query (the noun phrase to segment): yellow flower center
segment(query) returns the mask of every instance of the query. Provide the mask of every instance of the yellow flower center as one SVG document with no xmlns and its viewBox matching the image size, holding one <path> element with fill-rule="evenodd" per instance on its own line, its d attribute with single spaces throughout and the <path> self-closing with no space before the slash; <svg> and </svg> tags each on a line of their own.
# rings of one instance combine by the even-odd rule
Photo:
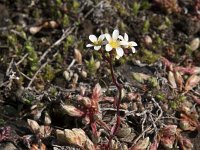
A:
<svg viewBox="0 0 200 150">
<path fill-rule="evenodd" d="M 120 46 L 119 41 L 115 40 L 110 40 L 109 43 L 110 44 L 112 48 L 116 48 Z"/>
</svg>

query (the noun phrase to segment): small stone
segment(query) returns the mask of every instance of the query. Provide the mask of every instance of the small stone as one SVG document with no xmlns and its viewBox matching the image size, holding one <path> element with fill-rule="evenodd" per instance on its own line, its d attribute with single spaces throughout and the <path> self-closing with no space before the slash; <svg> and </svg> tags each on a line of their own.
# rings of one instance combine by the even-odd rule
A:
<svg viewBox="0 0 200 150">
<path fill-rule="evenodd" d="M 68 71 L 64 71 L 63 74 L 64 78 L 68 81 L 72 80 L 71 79 L 70 73 Z"/>
<path fill-rule="evenodd" d="M 199 48 L 200 44 L 200 39 L 198 38 L 194 38 L 190 43 L 190 49 L 193 51 L 197 50 Z"/>
<path fill-rule="evenodd" d="M 87 78 L 87 72 L 83 70 L 81 71 L 81 75 L 83 78 Z"/>
<path fill-rule="evenodd" d="M 148 35 L 147 34 L 144 38 L 144 42 L 146 46 L 147 45 L 148 46 L 152 44 L 152 38 Z"/>
<path fill-rule="evenodd" d="M 100 61 L 97 61 L 95 64 L 96 69 L 97 71 L 100 67 Z"/>
</svg>

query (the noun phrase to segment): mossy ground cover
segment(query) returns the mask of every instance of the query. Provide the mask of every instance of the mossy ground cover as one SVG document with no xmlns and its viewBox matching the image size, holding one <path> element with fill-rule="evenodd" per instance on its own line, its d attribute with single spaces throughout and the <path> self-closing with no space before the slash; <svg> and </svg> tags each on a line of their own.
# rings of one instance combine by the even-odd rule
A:
<svg viewBox="0 0 200 150">
<path fill-rule="evenodd" d="M 145 150 L 167 149 L 200 150 L 199 144 L 200 84 L 200 0 L 72 0 L 15 0 L 0 0 L 0 108 L 0 147 L 6 149 L 108 149 L 110 131 L 116 122 L 115 98 L 118 94 L 110 76 L 111 72 L 108 65 L 98 52 L 86 47 L 89 42 L 88 36 L 92 34 L 99 35 L 106 32 L 110 33 L 116 28 L 122 33 L 128 33 L 130 40 L 137 41 L 136 53 L 128 55 L 114 62 L 114 68 L 118 81 L 124 85 L 120 110 L 121 121 L 120 128 L 110 144 L 110 149 L 129 149 L 134 150 L 138 149 Z M 101 88 L 101 93 L 97 102 L 94 106 L 97 110 L 89 106 L 98 84 Z M 94 123 L 98 132 L 94 134 Z"/>
</svg>

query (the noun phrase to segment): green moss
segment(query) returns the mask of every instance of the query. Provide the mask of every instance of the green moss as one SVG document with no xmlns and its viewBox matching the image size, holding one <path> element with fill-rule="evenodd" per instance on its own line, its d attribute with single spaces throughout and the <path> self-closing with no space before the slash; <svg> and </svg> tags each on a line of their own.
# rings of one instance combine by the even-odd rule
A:
<svg viewBox="0 0 200 150">
<path fill-rule="evenodd" d="M 148 19 L 144 21 L 143 29 L 143 33 L 147 33 L 148 32 L 150 27 L 150 23 Z"/>
<path fill-rule="evenodd" d="M 18 54 L 18 47 L 17 49 L 18 41 L 17 36 L 14 34 L 9 34 L 7 38 L 7 42 L 10 47 L 14 48 L 17 52 Z"/>
<path fill-rule="evenodd" d="M 119 59 L 120 63 L 120 64 L 124 64 L 128 61 L 128 57 L 123 57 Z"/>
<path fill-rule="evenodd" d="M 37 53 L 35 50 L 35 49 L 30 39 L 28 39 L 25 43 L 25 50 L 27 54 L 28 52 L 28 62 L 29 68 L 30 70 L 29 75 L 32 75 L 32 73 L 38 70 L 39 66 L 38 62 L 39 60 Z"/>
<path fill-rule="evenodd" d="M 116 2 L 115 5 L 116 10 L 117 9 L 121 16 L 127 16 L 128 14 L 127 10 L 120 2 Z"/>
<path fill-rule="evenodd" d="M 56 96 L 58 91 L 57 90 L 56 88 L 52 87 L 49 88 L 49 92 L 52 96 Z"/>
<path fill-rule="evenodd" d="M 58 62 L 60 64 L 64 63 L 63 62 L 63 58 L 61 54 L 59 52 L 58 55 L 57 54 L 55 59 L 57 63 Z"/>
<path fill-rule="evenodd" d="M 153 87 L 159 88 L 159 84 L 156 77 L 151 77 L 149 79 L 148 77 L 148 82 L 152 88 Z"/>
<path fill-rule="evenodd" d="M 170 107 L 173 109 L 179 109 L 179 106 L 181 106 L 182 102 L 183 104 L 186 99 L 187 99 L 186 96 L 182 95 L 177 95 L 177 97 L 171 101 L 169 101 Z"/>
<path fill-rule="evenodd" d="M 62 0 L 56 0 L 56 4 L 57 6 L 61 6 L 62 4 Z"/>
<path fill-rule="evenodd" d="M 141 58 L 143 62 L 145 62 L 149 64 L 154 63 L 156 61 L 160 58 L 160 55 L 158 54 L 153 53 L 153 52 L 146 49 L 143 49 L 142 52 L 143 53 L 142 58 Z"/>
<path fill-rule="evenodd" d="M 175 101 L 171 101 L 170 100 L 169 105 L 172 109 L 177 109 L 178 107 L 177 103 Z"/>
<path fill-rule="evenodd" d="M 93 56 L 92 56 L 89 61 L 85 60 L 87 71 L 90 76 L 94 76 L 95 75 L 97 70 L 96 65 L 96 61 L 95 61 Z"/>
<path fill-rule="evenodd" d="M 127 26 L 123 21 L 120 21 L 119 26 L 120 31 L 122 32 L 126 32 Z"/>
<path fill-rule="evenodd" d="M 69 18 L 67 14 L 66 13 L 63 17 L 62 22 L 63 27 L 65 27 L 69 26 L 70 22 Z"/>
<path fill-rule="evenodd" d="M 156 50 L 154 51 L 158 51 L 158 50 L 163 48 L 163 46 L 166 46 L 166 42 L 161 38 L 159 34 L 156 34 L 154 35 L 155 39 L 154 37 L 155 41 L 154 43 L 155 43 L 153 46 L 153 48 Z"/>
<path fill-rule="evenodd" d="M 0 119 L 0 124 L 1 126 L 5 124 L 6 122 L 5 123 L 4 119 Z"/>
<path fill-rule="evenodd" d="M 160 30 L 164 30 L 170 27 L 172 24 L 171 20 L 167 17 L 165 17 L 165 21 L 157 28 Z"/>
<path fill-rule="evenodd" d="M 80 4 L 77 0 L 73 0 L 73 5 L 72 3 L 73 9 L 76 13 L 78 13 L 78 9 L 80 8 Z"/>
<path fill-rule="evenodd" d="M 64 44 L 64 49 L 67 50 L 68 50 L 69 47 L 72 46 L 73 42 L 74 44 L 75 39 L 73 35 L 69 35 L 66 39 L 65 43 Z"/>
<path fill-rule="evenodd" d="M 50 65 L 46 65 L 44 69 L 45 74 L 44 75 L 44 79 L 48 81 L 49 82 L 50 82 L 54 79 L 55 75 L 55 72 L 54 68 Z"/>
<path fill-rule="evenodd" d="M 141 7 L 140 5 L 141 9 L 142 10 L 146 10 L 150 8 L 151 8 L 151 4 L 147 1 L 149 0 L 142 0 L 141 3 Z"/>
<path fill-rule="evenodd" d="M 30 94 L 31 93 L 26 92 L 23 97 L 22 99 L 23 103 L 30 105 L 32 104 L 32 103 L 35 99 L 34 95 Z"/>
<path fill-rule="evenodd" d="M 140 83 L 144 83 L 145 81 L 143 77 L 142 77 L 140 73 L 138 73 L 132 72 L 132 75 L 133 79 Z"/>
<path fill-rule="evenodd" d="M 165 94 L 161 92 L 157 92 L 159 93 L 155 96 L 157 100 L 164 101 L 166 98 Z"/>
<path fill-rule="evenodd" d="M 141 4 L 137 2 L 134 2 L 132 6 L 132 11 L 135 17 L 136 16 L 137 16 L 138 13 L 141 6 Z"/>
</svg>

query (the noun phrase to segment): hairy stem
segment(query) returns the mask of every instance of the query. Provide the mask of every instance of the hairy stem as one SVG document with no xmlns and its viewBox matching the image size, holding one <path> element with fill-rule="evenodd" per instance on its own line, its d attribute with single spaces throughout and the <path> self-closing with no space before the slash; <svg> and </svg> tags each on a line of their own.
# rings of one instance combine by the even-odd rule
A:
<svg viewBox="0 0 200 150">
<path fill-rule="evenodd" d="M 109 65 L 110 67 L 112 80 L 115 85 L 116 86 L 119 93 L 118 98 L 116 100 L 117 118 L 117 120 L 111 135 L 110 136 L 108 146 L 110 145 L 111 141 L 115 135 L 120 125 L 121 120 L 120 119 L 120 112 L 119 110 L 122 97 L 122 88 L 123 86 L 119 83 L 118 82 L 115 76 L 113 67 L 112 63 L 112 59 L 113 57 L 111 52 L 109 60 Z"/>
</svg>

